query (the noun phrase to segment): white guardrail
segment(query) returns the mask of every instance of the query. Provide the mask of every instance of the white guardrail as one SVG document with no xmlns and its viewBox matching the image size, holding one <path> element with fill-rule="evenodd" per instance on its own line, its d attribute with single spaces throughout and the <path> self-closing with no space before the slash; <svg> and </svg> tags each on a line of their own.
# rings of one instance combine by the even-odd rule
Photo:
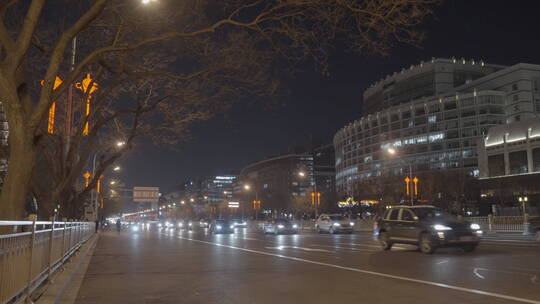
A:
<svg viewBox="0 0 540 304">
<path fill-rule="evenodd" d="M 57 222 L 35 221 L 0 221 L 0 303 L 18 303 L 30 298 L 33 291 L 38 287 L 60 266 L 87 240 L 95 233 L 95 223 L 67 221 Z"/>
<path fill-rule="evenodd" d="M 494 216 L 490 215 L 486 217 L 464 217 L 464 219 L 470 222 L 474 222 L 480 225 L 483 230 L 491 233 L 502 232 L 518 232 L 527 233 L 528 229 L 528 220 L 533 217 L 527 215 L 523 216 Z"/>
</svg>

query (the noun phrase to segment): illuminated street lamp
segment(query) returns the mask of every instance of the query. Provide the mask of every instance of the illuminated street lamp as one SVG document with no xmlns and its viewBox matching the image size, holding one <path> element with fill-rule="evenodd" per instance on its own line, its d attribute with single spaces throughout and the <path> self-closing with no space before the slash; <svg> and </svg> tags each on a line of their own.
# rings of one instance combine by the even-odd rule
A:
<svg viewBox="0 0 540 304">
<path fill-rule="evenodd" d="M 112 170 L 117 172 L 121 170 L 121 167 L 119 166 L 117 166 L 113 168 L 114 169 Z"/>
<path fill-rule="evenodd" d="M 298 174 L 300 177 L 305 177 L 305 172 L 301 171 L 299 171 Z"/>
<path fill-rule="evenodd" d="M 192 198 L 190 198 L 190 202 L 194 202 L 194 199 Z"/>
<path fill-rule="evenodd" d="M 413 186 L 412 180 L 413 182 L 412 167 L 412 162 L 409 162 L 409 177 L 406 178 L 407 187 L 407 191 L 408 191 L 410 195 L 411 205 L 414 205 L 414 194 L 416 191 L 412 190 Z M 390 147 L 386 149 L 386 152 L 392 156 L 397 154 L 397 150 L 391 147 Z M 409 190 L 409 182 L 411 182 L 411 187 Z"/>
<path fill-rule="evenodd" d="M 122 147 L 126 144 L 125 141 L 118 141 L 116 144 L 117 147 Z"/>
<path fill-rule="evenodd" d="M 153 3 L 158 1 L 156 0 L 141 0 L 142 4 L 148 4 Z"/>
<path fill-rule="evenodd" d="M 183 201 L 182 199 L 181 204 L 184 205 L 185 203 L 184 199 Z"/>
<path fill-rule="evenodd" d="M 244 184 L 244 189 L 249 191 L 251 187 L 249 186 L 251 185 L 246 184 L 245 186 Z"/>
<path fill-rule="evenodd" d="M 111 185 L 115 185 L 116 184 L 116 180 L 115 182 L 114 180 L 110 182 Z"/>
</svg>

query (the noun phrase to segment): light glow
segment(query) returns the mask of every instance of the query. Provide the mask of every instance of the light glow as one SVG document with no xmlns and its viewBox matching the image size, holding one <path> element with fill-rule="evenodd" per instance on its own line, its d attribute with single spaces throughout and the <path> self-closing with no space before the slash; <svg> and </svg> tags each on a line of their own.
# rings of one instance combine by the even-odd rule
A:
<svg viewBox="0 0 540 304">
<path fill-rule="evenodd" d="M 479 230 L 481 228 L 480 225 L 479 225 L 475 223 L 474 223 L 470 225 L 470 228 L 474 230 Z"/>
<path fill-rule="evenodd" d="M 440 231 L 445 231 L 452 230 L 452 228 L 444 225 L 438 224 L 432 226 L 435 230 Z"/>
</svg>

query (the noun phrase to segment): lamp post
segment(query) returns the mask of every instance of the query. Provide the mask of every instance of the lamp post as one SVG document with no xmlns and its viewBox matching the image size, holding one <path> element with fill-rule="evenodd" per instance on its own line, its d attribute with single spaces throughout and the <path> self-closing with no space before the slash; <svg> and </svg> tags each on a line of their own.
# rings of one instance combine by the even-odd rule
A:
<svg viewBox="0 0 540 304">
<path fill-rule="evenodd" d="M 416 182 L 412 179 L 414 179 L 412 171 L 412 162 L 410 162 L 408 163 L 409 169 L 409 176 L 410 177 L 406 178 L 406 183 L 407 189 L 410 195 L 411 206 L 412 205 L 414 205 L 414 188 L 413 183 L 416 184 Z M 389 147 L 386 151 L 392 156 L 397 154 L 397 153 L 396 149 Z M 410 188 L 409 186 L 410 184 Z"/>
<path fill-rule="evenodd" d="M 95 189 L 92 189 L 90 194 L 91 196 L 90 202 L 91 200 L 92 209 L 97 220 L 98 213 L 97 202 L 98 198 L 95 192 Z M 96 168 L 96 162 L 97 156 L 102 152 L 98 150 L 94 153 L 93 157 L 92 166 L 92 171 L 91 176 L 93 177 L 95 176 Z M 121 148 L 126 144 L 125 141 L 119 141 L 115 143 L 116 147 Z M 121 166 L 114 166 L 113 171 L 117 172 L 121 170 Z M 117 181 L 111 181 L 110 185 L 114 185 Z"/>
<path fill-rule="evenodd" d="M 254 188 L 255 199 L 253 207 L 254 207 L 254 211 L 255 219 L 256 221 L 258 218 L 258 211 L 256 210 L 260 210 L 260 204 L 258 198 L 258 191 L 256 186 L 252 187 Z M 251 191 L 252 186 L 248 184 L 244 184 L 243 189 L 246 191 Z"/>
</svg>

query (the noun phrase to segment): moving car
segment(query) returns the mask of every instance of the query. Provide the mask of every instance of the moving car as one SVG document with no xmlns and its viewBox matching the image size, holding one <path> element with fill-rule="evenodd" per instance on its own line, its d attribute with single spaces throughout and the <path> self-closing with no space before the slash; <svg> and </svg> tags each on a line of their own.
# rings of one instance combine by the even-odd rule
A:
<svg viewBox="0 0 540 304">
<path fill-rule="evenodd" d="M 212 220 L 206 219 L 200 219 L 199 222 L 199 227 L 202 228 L 209 228 L 211 221 Z"/>
<path fill-rule="evenodd" d="M 183 229 L 192 230 L 193 226 L 193 225 L 192 221 L 186 220 L 182 220 L 182 219 L 177 221 L 177 228 L 179 229 Z"/>
<path fill-rule="evenodd" d="M 288 233 L 290 234 L 294 234 L 298 233 L 299 228 L 297 224 L 292 224 L 289 220 L 285 219 L 270 219 L 265 223 L 263 227 L 263 231 L 265 234 L 270 233 L 277 234 L 275 235 Z"/>
<path fill-rule="evenodd" d="M 389 207 L 379 222 L 379 240 L 383 250 L 389 250 L 396 243 L 400 243 L 418 245 L 421 251 L 428 254 L 433 253 L 438 247 L 459 247 L 468 252 L 474 251 L 480 241 L 480 236 L 482 232 L 478 224 L 463 221 L 459 221 L 453 216 L 438 208 L 428 205 L 422 205 L 418 206 L 399 206 Z"/>
<path fill-rule="evenodd" d="M 240 219 L 237 219 L 233 220 L 233 221 L 235 228 L 247 228 L 247 221 Z"/>
<path fill-rule="evenodd" d="M 536 241 L 540 242 L 540 217 L 536 217 L 529 220 L 529 231 L 533 236 Z"/>
<path fill-rule="evenodd" d="M 210 230 L 212 234 L 234 233 L 234 224 L 231 222 L 227 220 L 217 219 L 219 220 L 213 220 L 210 225 Z"/>
<path fill-rule="evenodd" d="M 322 232 L 327 232 L 332 234 L 339 233 L 352 233 L 353 231 L 354 223 L 343 216 L 339 215 L 325 214 L 321 214 L 317 220 L 315 226 L 320 234 Z"/>
</svg>

